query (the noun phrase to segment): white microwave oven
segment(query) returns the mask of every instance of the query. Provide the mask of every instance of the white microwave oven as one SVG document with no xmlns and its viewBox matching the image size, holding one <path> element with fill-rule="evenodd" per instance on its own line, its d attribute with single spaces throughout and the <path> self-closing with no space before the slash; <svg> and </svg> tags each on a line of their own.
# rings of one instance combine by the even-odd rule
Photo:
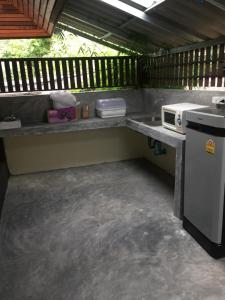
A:
<svg viewBox="0 0 225 300">
<path fill-rule="evenodd" d="M 190 103 L 178 103 L 176 104 L 166 105 L 162 106 L 161 112 L 162 116 L 162 126 L 164 127 L 180 133 L 185 134 L 186 132 L 186 113 L 184 112 L 188 111 L 208 107 L 206 106 Z"/>
</svg>

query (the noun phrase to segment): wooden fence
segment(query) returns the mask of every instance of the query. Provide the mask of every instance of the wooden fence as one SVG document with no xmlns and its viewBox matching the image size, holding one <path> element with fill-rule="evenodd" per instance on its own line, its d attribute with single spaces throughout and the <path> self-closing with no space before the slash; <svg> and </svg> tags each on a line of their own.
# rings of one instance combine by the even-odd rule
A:
<svg viewBox="0 0 225 300">
<path fill-rule="evenodd" d="M 169 88 L 189 87 L 191 89 L 194 87 L 225 87 L 225 57 L 224 52 L 225 48 L 224 44 L 214 46 L 177 53 L 168 54 L 160 56 L 147 58 L 145 60 L 145 83 L 152 87 Z"/>
<path fill-rule="evenodd" d="M 26 92 L 33 91 L 74 90 L 103 88 L 145 86 L 160 88 L 179 88 L 188 87 L 191 89 L 194 87 L 225 87 L 225 47 L 223 43 L 205 48 L 191 50 L 178 53 L 172 53 L 154 57 L 139 56 L 105 57 L 60 58 L 0 59 L 0 93 Z"/>
<path fill-rule="evenodd" d="M 62 90 L 85 89 L 107 88 L 118 87 L 136 86 L 138 82 L 138 57 L 132 56 L 125 56 L 121 57 L 93 57 L 71 58 L 36 58 L 14 59 L 0 59 L 0 93 L 26 92 L 31 91 L 43 91 Z"/>
</svg>

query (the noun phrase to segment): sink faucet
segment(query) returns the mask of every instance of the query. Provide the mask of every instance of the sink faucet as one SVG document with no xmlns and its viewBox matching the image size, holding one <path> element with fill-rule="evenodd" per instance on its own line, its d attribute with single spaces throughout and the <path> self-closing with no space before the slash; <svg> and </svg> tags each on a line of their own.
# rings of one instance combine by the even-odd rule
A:
<svg viewBox="0 0 225 300">
<path fill-rule="evenodd" d="M 161 115 L 155 114 L 151 116 L 151 121 L 160 121 L 161 119 Z"/>
</svg>

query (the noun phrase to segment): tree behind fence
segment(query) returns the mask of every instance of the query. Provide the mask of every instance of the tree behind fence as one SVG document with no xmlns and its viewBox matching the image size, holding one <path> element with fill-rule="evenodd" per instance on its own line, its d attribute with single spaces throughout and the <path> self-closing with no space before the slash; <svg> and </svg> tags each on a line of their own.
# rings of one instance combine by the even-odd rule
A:
<svg viewBox="0 0 225 300">
<path fill-rule="evenodd" d="M 122 57 L 93 57 L 71 58 L 35 58 L 13 59 L 0 59 L 0 92 L 3 93 L 38 91 L 66 90 L 81 89 L 89 89 L 136 86 L 138 81 L 137 77 L 138 59 L 136 56 L 124 56 Z"/>
</svg>

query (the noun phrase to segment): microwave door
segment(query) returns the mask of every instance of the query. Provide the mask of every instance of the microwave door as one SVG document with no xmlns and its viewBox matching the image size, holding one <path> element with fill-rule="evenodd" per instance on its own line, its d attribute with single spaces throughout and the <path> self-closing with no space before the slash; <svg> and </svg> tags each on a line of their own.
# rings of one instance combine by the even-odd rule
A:
<svg viewBox="0 0 225 300">
<path fill-rule="evenodd" d="M 165 111 L 164 112 L 164 122 L 169 125 L 173 128 L 176 127 L 175 124 L 175 118 L 176 114 L 175 112 Z"/>
</svg>

